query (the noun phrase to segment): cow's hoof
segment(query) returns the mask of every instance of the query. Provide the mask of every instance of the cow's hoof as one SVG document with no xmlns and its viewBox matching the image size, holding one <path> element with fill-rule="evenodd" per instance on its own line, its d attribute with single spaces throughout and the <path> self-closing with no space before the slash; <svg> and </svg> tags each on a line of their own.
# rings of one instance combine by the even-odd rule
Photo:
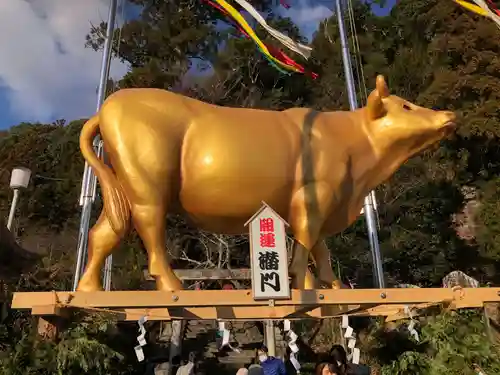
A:
<svg viewBox="0 0 500 375">
<path fill-rule="evenodd" d="M 347 288 L 340 280 L 336 280 L 332 282 L 331 287 L 333 289 L 345 289 Z"/>
<path fill-rule="evenodd" d="M 162 291 L 167 291 L 169 292 L 183 290 L 181 281 L 175 276 L 173 277 L 160 276 L 156 276 L 156 282 L 157 290 Z"/>
<path fill-rule="evenodd" d="M 76 291 L 81 292 L 92 292 L 101 291 L 104 289 L 103 288 L 98 277 L 96 278 L 92 277 L 88 277 L 84 275 L 78 284 Z"/>
</svg>

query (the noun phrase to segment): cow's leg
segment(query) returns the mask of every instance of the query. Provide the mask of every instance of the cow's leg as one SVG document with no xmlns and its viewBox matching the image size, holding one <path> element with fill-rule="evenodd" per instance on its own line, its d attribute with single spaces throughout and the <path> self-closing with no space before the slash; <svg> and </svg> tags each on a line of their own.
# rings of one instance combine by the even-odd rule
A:
<svg viewBox="0 0 500 375">
<path fill-rule="evenodd" d="M 104 264 L 105 260 L 112 252 L 126 233 L 126 232 L 116 234 L 113 230 L 103 209 L 98 220 L 89 233 L 88 256 L 87 265 L 84 273 L 78 285 L 77 291 L 89 292 L 102 290 L 101 279 L 101 271 Z"/>
<path fill-rule="evenodd" d="M 311 253 L 315 260 L 318 277 L 320 283 L 326 283 L 330 287 L 334 289 L 338 289 L 342 287 L 342 283 L 335 274 L 330 263 L 329 250 L 326 245 L 324 241 L 319 241 L 312 247 Z"/>
<path fill-rule="evenodd" d="M 150 275 L 155 278 L 158 290 L 172 291 L 182 289 L 181 283 L 169 265 L 166 253 L 166 210 L 162 204 L 152 202 L 146 205 L 132 205 L 132 216 L 135 227 L 144 244 L 148 254 L 148 262 Z"/>
<path fill-rule="evenodd" d="M 295 275 L 296 273 L 295 268 L 298 267 L 296 259 L 297 259 L 296 255 L 300 252 L 304 252 L 303 246 L 296 240 L 294 240 L 292 250 L 292 264 L 290 265 L 289 272 L 292 278 L 293 284 L 294 289 L 296 286 L 296 279 Z M 319 282 L 309 268 L 309 261 L 307 261 L 306 268 L 304 283 L 305 286 L 304 289 L 315 289 L 319 286 Z"/>
<path fill-rule="evenodd" d="M 135 161 L 127 166 L 127 172 L 132 178 L 125 179 L 127 188 L 130 193 L 131 213 L 134 226 L 141 238 L 148 255 L 148 267 L 150 275 L 155 278 L 158 290 L 172 291 L 181 289 L 181 283 L 171 268 L 167 258 L 166 235 L 166 215 L 168 211 L 168 204 L 173 176 L 166 171 L 161 171 L 157 173 L 151 173 L 151 170 L 141 168 Z M 167 156 L 160 155 L 160 160 L 169 160 Z"/>
<path fill-rule="evenodd" d="M 319 239 L 322 227 L 330 209 L 333 196 L 333 192 L 326 183 L 312 183 L 303 187 L 296 192 L 292 198 L 290 213 L 290 224 L 296 241 L 293 254 L 292 262 L 290 266 L 290 273 L 293 279 L 293 287 L 299 289 L 309 289 L 314 288 L 314 278 L 308 270 L 308 262 L 309 254 Z"/>
<path fill-rule="evenodd" d="M 119 106 L 116 110 L 110 106 L 105 135 L 109 140 L 108 144 L 111 162 L 130 202 L 132 221 L 143 243 L 148 255 L 148 266 L 150 275 L 156 279 L 157 289 L 162 290 L 177 290 L 181 289 L 181 283 L 172 270 L 167 260 L 166 235 L 166 216 L 171 203 L 175 199 L 173 190 L 179 174 L 180 143 L 180 124 L 166 125 L 163 113 L 150 108 L 146 104 L 130 103 L 130 111 Z"/>
</svg>

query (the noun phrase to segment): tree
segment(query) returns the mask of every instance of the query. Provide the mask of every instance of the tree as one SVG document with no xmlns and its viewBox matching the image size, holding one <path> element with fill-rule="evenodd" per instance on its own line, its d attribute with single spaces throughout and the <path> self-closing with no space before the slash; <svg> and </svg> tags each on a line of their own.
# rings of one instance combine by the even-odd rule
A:
<svg viewBox="0 0 500 375">
<path fill-rule="evenodd" d="M 409 336 L 404 324 L 393 330 L 378 328 L 371 335 L 370 343 L 366 349 L 382 364 L 382 374 L 387 375 L 443 375 L 447 374 L 460 375 L 475 375 L 474 365 L 479 365 L 487 374 L 496 373 L 500 370 L 499 363 L 499 352 L 497 347 L 489 342 L 485 333 L 480 311 L 474 310 L 465 310 L 458 312 L 449 312 L 438 315 L 428 316 L 420 328 L 419 343 Z"/>
<path fill-rule="evenodd" d="M 39 256 L 21 247 L 16 241 L 12 233 L 7 228 L 2 219 L 0 217 L 0 281 L 4 281 L 8 280 L 17 279 L 22 272 L 32 267 L 37 260 L 39 260 Z"/>
</svg>

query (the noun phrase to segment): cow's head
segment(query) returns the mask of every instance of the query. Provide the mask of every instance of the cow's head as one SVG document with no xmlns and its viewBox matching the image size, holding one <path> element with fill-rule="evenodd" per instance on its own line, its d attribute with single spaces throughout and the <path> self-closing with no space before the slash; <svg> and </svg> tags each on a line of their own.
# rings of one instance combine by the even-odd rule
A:
<svg viewBox="0 0 500 375">
<path fill-rule="evenodd" d="M 376 88 L 369 96 L 365 110 L 366 120 L 366 129 L 375 151 L 389 157 L 388 153 L 394 152 L 393 157 L 406 159 L 444 138 L 455 130 L 455 116 L 453 112 L 447 111 L 438 111 L 420 107 L 399 97 L 390 94 L 387 85 L 383 76 L 378 76 L 376 80 Z"/>
</svg>

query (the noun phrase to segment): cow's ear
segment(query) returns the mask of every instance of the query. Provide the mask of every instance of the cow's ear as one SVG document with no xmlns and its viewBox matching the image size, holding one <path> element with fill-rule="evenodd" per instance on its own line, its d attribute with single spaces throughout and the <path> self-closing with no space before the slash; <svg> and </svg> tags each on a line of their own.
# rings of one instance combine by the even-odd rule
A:
<svg viewBox="0 0 500 375">
<path fill-rule="evenodd" d="M 389 96 L 389 90 L 387 84 L 383 75 L 378 75 L 376 79 L 376 90 L 378 91 L 381 98 L 385 98 Z"/>
<path fill-rule="evenodd" d="M 368 117 L 369 121 L 377 120 L 383 117 L 387 112 L 378 89 L 374 89 L 367 99 L 367 109 Z"/>
</svg>

